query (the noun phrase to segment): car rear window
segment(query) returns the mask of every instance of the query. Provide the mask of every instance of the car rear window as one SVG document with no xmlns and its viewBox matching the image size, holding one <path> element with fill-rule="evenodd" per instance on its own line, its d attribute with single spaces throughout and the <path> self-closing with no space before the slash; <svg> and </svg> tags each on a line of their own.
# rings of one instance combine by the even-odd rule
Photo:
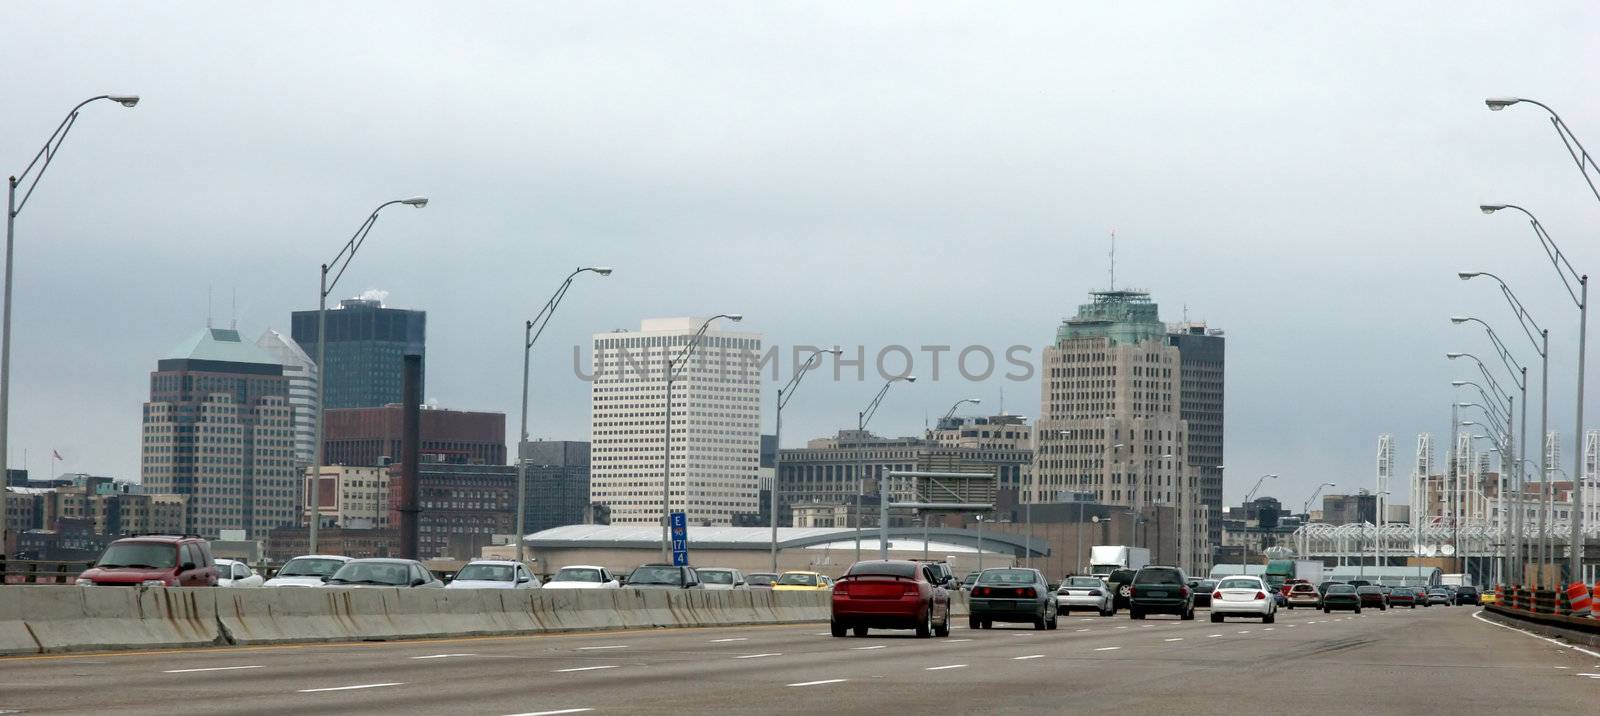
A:
<svg viewBox="0 0 1600 716">
<path fill-rule="evenodd" d="M 1327 589 L 1327 593 L 1354 593 L 1356 588 L 1347 584 L 1331 584 Z"/>
<path fill-rule="evenodd" d="M 787 573 L 780 575 L 776 585 L 795 586 L 817 586 L 817 579 L 816 575 L 803 573 Z"/>
<path fill-rule="evenodd" d="M 1172 569 L 1141 569 L 1134 578 L 1134 584 L 1185 584 L 1181 573 Z"/>
<path fill-rule="evenodd" d="M 868 561 L 854 564 L 847 573 L 847 576 L 885 576 L 915 578 L 919 565 L 908 562 L 882 561 Z"/>
<path fill-rule="evenodd" d="M 987 570 L 980 575 L 977 583 L 983 585 L 1011 585 L 1034 584 L 1037 579 L 1036 573 L 1030 570 L 1004 569 Z"/>
<path fill-rule="evenodd" d="M 697 570 L 702 582 L 708 584 L 731 585 L 734 581 L 732 572 L 724 570 Z"/>
<path fill-rule="evenodd" d="M 553 576 L 551 581 L 598 583 L 602 582 L 600 570 L 587 568 L 562 568 Z"/>
<path fill-rule="evenodd" d="M 514 568 L 509 565 L 479 564 L 467 564 L 457 574 L 454 579 L 464 581 L 489 581 L 510 582 L 514 580 Z"/>
<path fill-rule="evenodd" d="M 1096 588 L 1104 586 L 1098 579 L 1090 577 L 1073 577 L 1068 580 L 1066 586 L 1084 588 Z"/>
<path fill-rule="evenodd" d="M 1292 592 L 1311 593 L 1316 591 L 1315 587 L 1308 584 L 1297 584 L 1292 586 L 1291 590 Z"/>
<path fill-rule="evenodd" d="M 680 568 L 669 566 L 642 566 L 633 570 L 628 579 L 628 584 L 635 584 L 681 585 L 683 581 L 683 576 Z"/>
<path fill-rule="evenodd" d="M 108 547 L 95 566 L 101 568 L 119 568 L 128 567 L 150 569 L 169 569 L 177 565 L 177 549 L 171 543 L 147 542 L 115 542 Z"/>
<path fill-rule="evenodd" d="M 1366 594 L 1379 593 L 1383 593 L 1380 587 L 1367 585 L 1369 586 L 1362 586 L 1357 589 L 1358 593 Z"/>
<path fill-rule="evenodd" d="M 1227 579 L 1222 581 L 1218 584 L 1217 589 L 1247 589 L 1260 590 L 1263 588 L 1261 583 L 1253 579 Z"/>
</svg>

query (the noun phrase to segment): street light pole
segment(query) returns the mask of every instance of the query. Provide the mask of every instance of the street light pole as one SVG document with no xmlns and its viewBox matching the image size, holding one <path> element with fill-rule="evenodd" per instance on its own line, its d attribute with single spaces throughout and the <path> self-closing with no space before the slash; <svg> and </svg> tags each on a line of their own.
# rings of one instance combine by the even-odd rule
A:
<svg viewBox="0 0 1600 716">
<path fill-rule="evenodd" d="M 429 198 L 417 196 L 405 199 L 387 201 L 375 208 L 330 263 L 323 263 L 320 268 L 317 356 L 316 435 L 310 492 L 310 513 L 308 523 L 308 547 L 311 554 L 318 554 L 318 531 L 320 524 L 320 488 L 323 462 L 325 457 L 324 441 L 325 431 L 325 396 L 329 375 L 325 362 L 326 344 L 326 301 L 375 224 L 380 212 L 390 205 L 403 204 L 419 208 L 427 206 Z M 419 476 L 408 474 L 407 479 L 415 481 Z"/>
<path fill-rule="evenodd" d="M 1573 515 L 1568 547 L 1568 578 L 1581 581 L 1584 561 L 1584 447 L 1584 375 L 1589 347 L 1589 275 L 1577 271 L 1535 215 L 1518 205 L 1483 205 L 1477 207 L 1486 214 L 1492 214 L 1501 209 L 1516 209 L 1526 215 L 1538 240 L 1568 295 L 1578 307 L 1578 417 L 1574 434 L 1576 448 L 1573 452 Z M 1584 165 L 1584 161 L 1595 167 L 1594 161 L 1570 131 L 1562 131 L 1567 127 L 1551 108 L 1528 99 L 1519 99 L 1546 109 L 1564 143 L 1571 136 L 1571 143 L 1567 148 L 1592 191 L 1595 185 Z M 1573 291 L 1573 283 L 1578 284 L 1578 291 Z M 1500 109 L 1491 103 L 1489 109 Z M 1600 192 L 1595 192 L 1595 198 L 1600 198 Z"/>
<path fill-rule="evenodd" d="M 866 429 L 888 391 L 894 383 L 903 380 L 909 383 L 917 381 L 914 375 L 891 377 L 863 410 L 858 412 L 858 439 L 862 441 L 861 456 L 856 467 L 856 488 L 854 517 L 855 531 L 854 557 L 856 562 L 861 562 L 861 549 L 863 521 L 862 501 L 865 484 L 864 473 L 868 468 L 867 451 L 865 436 Z M 879 491 L 880 504 L 888 498 L 880 480 Z M 880 546 L 880 553 L 887 559 L 887 543 Z M 887 514 L 884 510 L 880 509 L 880 514 Z M 886 529 L 888 525 L 879 525 Z"/>
<path fill-rule="evenodd" d="M 577 269 L 568 276 L 533 319 L 525 322 L 525 327 L 521 401 L 520 438 L 516 448 L 518 469 L 517 473 L 516 558 L 519 562 L 525 559 L 524 539 L 526 532 L 526 489 L 527 459 L 522 453 L 522 447 L 528 442 L 529 432 L 527 426 L 531 349 L 543 332 L 554 312 L 577 276 L 582 273 L 591 272 L 599 276 L 609 276 L 613 270 L 608 267 L 590 267 Z M 534 331 L 536 323 L 539 329 Z"/>
<path fill-rule="evenodd" d="M 829 350 L 818 349 L 814 351 L 798 369 L 785 386 L 778 390 L 775 405 L 775 444 L 773 482 L 769 492 L 770 562 L 770 570 L 775 574 L 778 570 L 778 532 L 779 490 L 781 474 L 781 450 L 782 410 L 803 378 L 812 368 L 813 361 L 820 361 L 821 355 L 828 353 L 837 357 L 842 351 L 836 348 Z"/>
<path fill-rule="evenodd" d="M 87 99 L 74 106 L 20 174 L 8 177 L 7 184 L 6 238 L 2 318 L 0 316 L 0 557 L 7 554 L 8 433 L 12 308 L 15 225 L 15 220 L 75 124 L 80 110 L 89 103 L 102 99 L 111 100 L 130 108 L 138 104 L 140 98 L 136 95 L 101 95 Z M 19 199 L 18 188 L 25 180 L 28 186 Z"/>
<path fill-rule="evenodd" d="M 1548 386 L 1549 374 L 1548 331 L 1539 326 L 1504 280 L 1489 272 L 1459 272 L 1458 277 L 1465 281 L 1480 276 L 1489 277 L 1498 283 L 1503 295 L 1541 359 L 1541 410 L 1539 435 L 1541 496 L 1547 490 L 1549 450 L 1547 446 L 1548 432 Z M 1558 272 L 1565 284 L 1567 276 L 1575 273 L 1538 223 L 1525 209 L 1511 205 L 1483 205 L 1479 208 L 1485 213 L 1493 213 L 1504 208 L 1514 208 L 1528 215 L 1533 222 L 1536 233 L 1558 267 Z M 1539 548 L 1535 586 L 1543 587 L 1543 552 L 1546 512 L 1542 498 L 1537 511 L 1540 537 L 1535 543 Z M 1569 294 L 1582 305 L 1586 305 L 1586 276 L 1582 280 L 1584 288 L 1582 300 L 1568 288 Z M 1518 524 L 1522 522 L 1522 503 L 1523 493 L 1519 490 L 1517 502 Z M 1582 439 L 1580 426 L 1578 458 L 1581 466 L 1582 451 Z M 1580 366 L 1583 361 L 1583 347 L 1580 342 Z M 1525 539 L 1519 530 L 1518 537 L 1519 544 Z M 1562 264 L 1567 266 L 1566 273 L 1559 271 Z M 1582 401 L 1580 393 L 1579 414 L 1581 419 Z M 1519 548 L 1519 566 L 1523 558 Z"/>
<path fill-rule="evenodd" d="M 686 364 L 699 346 L 699 340 L 715 320 L 725 317 L 733 322 L 742 322 L 743 314 L 719 314 L 705 320 L 676 357 L 669 358 L 664 366 L 665 392 L 664 415 L 663 481 L 661 527 L 661 562 L 667 563 L 671 561 L 670 514 L 670 468 L 672 401 L 672 389 L 678 370 Z M 686 506 L 689 475 L 686 470 L 685 480 Z"/>
</svg>

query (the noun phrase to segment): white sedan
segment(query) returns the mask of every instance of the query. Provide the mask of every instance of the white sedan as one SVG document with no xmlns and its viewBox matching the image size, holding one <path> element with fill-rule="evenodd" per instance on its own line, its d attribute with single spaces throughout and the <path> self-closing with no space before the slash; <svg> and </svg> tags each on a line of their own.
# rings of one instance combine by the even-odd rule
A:
<svg viewBox="0 0 1600 716">
<path fill-rule="evenodd" d="M 1115 612 L 1115 602 L 1112 590 L 1103 580 L 1090 576 L 1072 576 L 1062 581 L 1057 590 L 1058 614 L 1063 615 L 1069 614 L 1073 610 L 1094 610 L 1102 616 L 1113 616 Z"/>
<path fill-rule="evenodd" d="M 620 581 L 604 567 L 585 565 L 574 565 L 560 568 L 544 585 L 543 589 L 619 589 Z"/>
<path fill-rule="evenodd" d="M 1211 620 L 1214 624 L 1223 622 L 1225 616 L 1234 616 L 1260 618 L 1266 624 L 1275 623 L 1276 601 L 1271 595 L 1272 591 L 1256 576 L 1230 576 L 1220 580 L 1212 594 L 1211 607 Z"/>
<path fill-rule="evenodd" d="M 219 558 L 214 560 L 218 573 L 217 587 L 258 587 L 263 585 L 264 578 L 255 572 L 244 562 L 236 560 Z"/>
<path fill-rule="evenodd" d="M 524 565 L 516 561 L 504 560 L 475 560 L 463 566 L 456 574 L 454 578 L 445 588 L 450 589 L 535 589 L 540 587 L 537 577 L 530 574 Z"/>
<path fill-rule="evenodd" d="M 322 587 L 324 580 L 353 558 L 340 555 L 306 555 L 293 558 L 284 564 L 272 578 L 265 581 L 261 586 L 268 587 Z"/>
</svg>

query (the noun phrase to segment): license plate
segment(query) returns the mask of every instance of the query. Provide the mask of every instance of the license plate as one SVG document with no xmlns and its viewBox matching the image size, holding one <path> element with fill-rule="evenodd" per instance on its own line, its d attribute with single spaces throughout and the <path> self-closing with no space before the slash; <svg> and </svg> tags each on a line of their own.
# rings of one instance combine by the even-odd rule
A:
<svg viewBox="0 0 1600 716">
<path fill-rule="evenodd" d="M 1147 593 L 1147 596 L 1155 598 L 1161 598 L 1167 596 L 1167 592 L 1163 591 L 1151 591 Z"/>
</svg>

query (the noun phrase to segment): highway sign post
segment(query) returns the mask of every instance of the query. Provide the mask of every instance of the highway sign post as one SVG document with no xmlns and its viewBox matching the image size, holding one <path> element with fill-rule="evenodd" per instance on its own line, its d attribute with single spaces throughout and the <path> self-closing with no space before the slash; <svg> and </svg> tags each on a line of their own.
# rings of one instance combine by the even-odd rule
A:
<svg viewBox="0 0 1600 716">
<path fill-rule="evenodd" d="M 672 547 L 672 563 L 677 566 L 687 566 L 689 562 L 688 558 L 686 513 L 682 512 L 671 512 L 669 521 Z"/>
</svg>

